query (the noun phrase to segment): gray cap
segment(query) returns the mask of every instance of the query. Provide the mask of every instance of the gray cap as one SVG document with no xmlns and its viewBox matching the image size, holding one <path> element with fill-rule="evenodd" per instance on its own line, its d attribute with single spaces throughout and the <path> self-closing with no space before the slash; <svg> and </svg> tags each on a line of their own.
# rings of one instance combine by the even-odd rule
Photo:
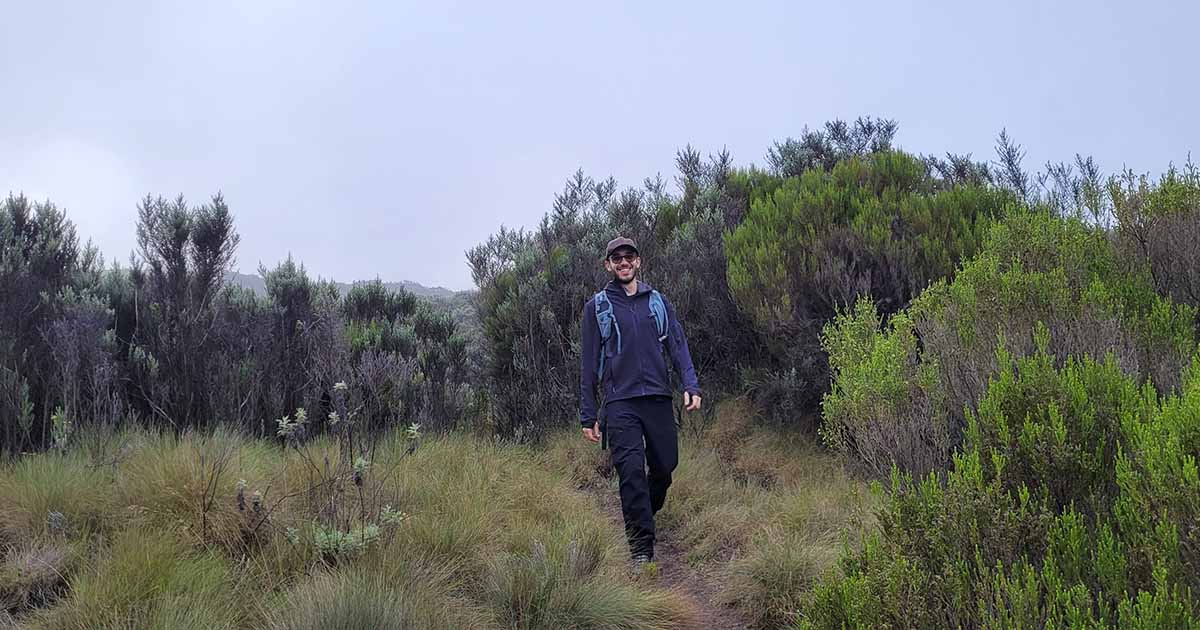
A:
<svg viewBox="0 0 1200 630">
<path fill-rule="evenodd" d="M 632 248 L 637 253 L 638 249 L 634 241 L 626 237 L 620 236 L 613 239 L 607 244 L 605 257 L 611 256 L 612 252 L 620 247 L 625 246 Z"/>
</svg>

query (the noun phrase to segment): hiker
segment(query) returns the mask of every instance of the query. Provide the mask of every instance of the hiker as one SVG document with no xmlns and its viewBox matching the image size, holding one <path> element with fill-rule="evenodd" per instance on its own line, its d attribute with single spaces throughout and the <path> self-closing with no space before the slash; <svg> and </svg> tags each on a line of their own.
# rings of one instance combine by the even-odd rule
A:
<svg viewBox="0 0 1200 630">
<path fill-rule="evenodd" d="M 654 515 L 662 508 L 678 458 L 677 434 L 672 405 L 672 393 L 664 351 L 669 354 L 683 385 L 683 399 L 686 411 L 697 411 L 701 404 L 700 391 L 684 332 L 671 304 L 658 292 L 636 277 L 642 263 L 635 242 L 628 238 L 616 237 L 607 244 L 604 265 L 613 276 L 603 289 L 584 305 L 581 324 L 581 419 L 584 438 L 608 446 L 619 478 L 619 489 L 627 539 L 633 563 L 640 566 L 653 560 L 655 537 Z M 594 389 L 599 381 L 603 404 L 598 416 Z"/>
</svg>

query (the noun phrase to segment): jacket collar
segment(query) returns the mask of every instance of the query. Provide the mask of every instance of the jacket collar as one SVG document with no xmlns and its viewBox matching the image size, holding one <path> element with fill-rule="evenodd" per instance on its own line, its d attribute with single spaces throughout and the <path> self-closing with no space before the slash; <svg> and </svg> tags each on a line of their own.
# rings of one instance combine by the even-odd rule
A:
<svg viewBox="0 0 1200 630">
<path fill-rule="evenodd" d="M 608 293 L 619 296 L 623 298 L 634 298 L 650 293 L 653 289 L 647 282 L 638 278 L 638 290 L 634 295 L 628 296 L 622 286 L 615 281 L 611 280 L 606 284 L 605 289 Z"/>
</svg>

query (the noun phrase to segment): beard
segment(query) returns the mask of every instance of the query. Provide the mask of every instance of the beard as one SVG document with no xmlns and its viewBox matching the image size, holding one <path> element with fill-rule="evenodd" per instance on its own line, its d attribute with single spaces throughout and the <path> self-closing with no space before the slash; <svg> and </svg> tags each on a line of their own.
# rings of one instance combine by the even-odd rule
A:
<svg viewBox="0 0 1200 630">
<path fill-rule="evenodd" d="M 637 274 L 635 269 L 630 275 L 629 280 L 624 280 L 620 278 L 619 271 L 612 271 L 612 280 L 617 283 L 623 285 L 628 285 L 636 279 Z"/>
</svg>

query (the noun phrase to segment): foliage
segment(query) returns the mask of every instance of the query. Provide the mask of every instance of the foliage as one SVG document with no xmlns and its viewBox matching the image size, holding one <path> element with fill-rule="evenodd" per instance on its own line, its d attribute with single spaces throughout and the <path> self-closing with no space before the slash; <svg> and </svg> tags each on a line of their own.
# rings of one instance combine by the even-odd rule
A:
<svg viewBox="0 0 1200 630">
<path fill-rule="evenodd" d="M 828 386 L 829 364 L 819 342 L 820 329 L 840 311 L 866 295 L 876 302 L 886 317 L 904 307 L 932 281 L 952 274 L 958 262 L 976 253 L 990 220 L 1003 214 L 1011 200 L 1002 190 L 968 185 L 937 192 L 921 161 L 904 153 L 883 151 L 838 162 L 830 171 L 810 170 L 784 181 L 777 189 L 752 203 L 746 219 L 725 239 L 729 286 L 740 308 L 747 313 L 766 339 L 769 356 L 765 366 L 777 366 L 776 376 L 762 379 L 767 391 L 791 392 L 787 406 L 811 411 Z M 793 384 L 779 388 L 780 374 L 785 374 Z"/>
<path fill-rule="evenodd" d="M 1110 354 L 1103 362 L 1071 359 L 1059 369 L 1044 328 L 1034 354 L 1019 359 L 1002 349 L 996 358 L 1001 368 L 969 420 L 966 441 L 950 472 L 917 479 L 895 472 L 889 499 L 880 512 L 881 531 L 869 536 L 862 551 L 847 554 L 840 574 L 817 588 L 807 612 L 806 627 L 1192 627 L 1199 622 L 1196 521 L 1198 512 L 1195 458 L 1200 448 L 1193 422 L 1199 410 L 1197 363 L 1190 367 L 1180 394 L 1163 398 L 1148 384 L 1139 388 Z"/>
<path fill-rule="evenodd" d="M 736 203 L 722 191 L 727 178 L 728 157 L 717 156 L 706 166 L 689 147 L 678 156 L 685 199 L 675 201 L 664 192 L 661 180 L 648 181 L 644 189 L 617 192 L 613 180 L 598 182 L 579 173 L 569 181 L 535 232 L 502 230 L 467 253 L 479 294 L 477 304 L 487 349 L 486 374 L 491 392 L 492 431 L 501 436 L 532 440 L 542 436 L 550 426 L 578 413 L 580 319 L 585 302 L 608 280 L 601 261 L 605 243 L 619 233 L 636 240 L 643 260 L 643 277 L 672 300 L 680 320 L 704 340 L 694 344 L 694 360 L 704 380 L 706 367 L 722 366 L 745 351 L 746 330 L 724 288 L 720 242 L 726 205 Z"/>
<path fill-rule="evenodd" d="M 1196 310 L 1158 296 L 1146 275 L 1124 264 L 1104 233 L 1074 218 L 1061 218 L 1042 212 L 1019 212 L 992 226 L 979 256 L 964 264 L 953 280 L 936 282 L 915 301 L 910 309 L 883 326 L 878 312 L 867 302 L 839 318 L 824 332 L 824 343 L 834 367 L 833 389 L 824 401 L 824 437 L 833 448 L 856 454 L 876 475 L 886 475 L 894 462 L 906 471 L 921 474 L 945 466 L 965 424 L 964 409 L 973 409 L 996 370 L 995 352 L 998 342 L 1017 357 L 1034 351 L 1034 331 L 1040 323 L 1048 329 L 1049 351 L 1062 363 L 1068 356 L 1102 358 L 1110 351 L 1126 373 L 1150 378 L 1162 392 L 1173 389 L 1196 344 L 1192 327 Z"/>
<path fill-rule="evenodd" d="M 64 291 L 86 283 L 94 277 L 103 263 L 94 247 L 81 245 L 74 226 L 60 209 L 48 202 L 36 204 L 23 196 L 9 196 L 0 203 L 0 287 L 4 291 L 0 304 L 0 400 L 0 443 L 7 452 L 17 452 L 48 440 L 50 416 L 53 407 L 64 404 L 58 390 L 65 372 L 73 368 L 85 369 L 81 359 L 63 369 L 51 349 L 54 338 L 43 335 L 43 329 L 61 315 L 56 298 Z M 79 374 L 70 374 L 72 385 L 84 386 L 76 378 Z M 90 413 L 90 409 L 81 406 L 72 412 Z M 62 326 L 70 329 L 70 314 Z M 90 346 L 99 343 L 99 339 L 90 339 Z M 80 398 L 71 402 L 79 406 Z"/>
<path fill-rule="evenodd" d="M 0 464 L 0 501 L 14 509 L 0 511 L 0 603 L 28 628 L 304 628 L 403 621 L 416 627 L 549 628 L 573 625 L 646 629 L 684 628 L 695 616 L 680 595 L 651 585 L 633 585 L 623 576 L 624 544 L 598 504 L 577 492 L 567 473 L 540 465 L 540 455 L 528 448 L 458 435 L 423 437 L 416 426 L 376 436 L 368 456 L 343 434 L 310 436 L 283 446 L 271 439 L 252 439 L 227 432 L 172 434 L 89 429 L 65 448 Z M 48 562 L 45 572 L 24 571 L 33 562 Z"/>
</svg>

